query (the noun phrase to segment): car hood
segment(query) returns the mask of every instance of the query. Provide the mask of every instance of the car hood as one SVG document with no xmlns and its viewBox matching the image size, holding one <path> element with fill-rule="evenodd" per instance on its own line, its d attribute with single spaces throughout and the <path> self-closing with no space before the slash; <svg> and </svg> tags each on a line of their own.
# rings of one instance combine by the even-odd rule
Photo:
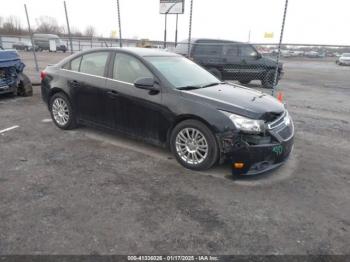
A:
<svg viewBox="0 0 350 262">
<path fill-rule="evenodd" d="M 191 99 L 195 99 L 196 102 L 206 103 L 217 108 L 217 109 L 233 113 L 254 119 L 263 119 L 267 121 L 271 121 L 276 117 L 285 111 L 284 105 L 275 98 L 271 96 L 255 90 L 237 85 L 222 84 L 220 85 L 187 91 L 182 91 L 182 95 L 186 98 Z"/>
<path fill-rule="evenodd" d="M 275 67 L 276 65 L 277 60 L 276 62 L 276 60 L 269 57 L 264 56 L 263 55 L 261 59 L 269 66 Z M 282 68 L 283 67 L 283 63 L 281 62 L 278 63 L 279 68 Z"/>
<path fill-rule="evenodd" d="M 340 57 L 341 61 L 342 60 L 350 61 L 350 57 Z"/>
</svg>

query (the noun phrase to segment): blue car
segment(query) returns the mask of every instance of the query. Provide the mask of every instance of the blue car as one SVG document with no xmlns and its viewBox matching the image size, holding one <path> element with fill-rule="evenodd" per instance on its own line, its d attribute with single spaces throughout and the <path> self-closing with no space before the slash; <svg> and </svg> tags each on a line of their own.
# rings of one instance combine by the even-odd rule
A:
<svg viewBox="0 0 350 262">
<path fill-rule="evenodd" d="M 22 72 L 25 66 L 21 60 L 17 52 L 12 50 L 0 50 L 0 94 L 4 94 L 9 93 L 14 95 L 27 96 L 32 96 L 33 93 L 32 86 L 30 79 Z"/>
</svg>

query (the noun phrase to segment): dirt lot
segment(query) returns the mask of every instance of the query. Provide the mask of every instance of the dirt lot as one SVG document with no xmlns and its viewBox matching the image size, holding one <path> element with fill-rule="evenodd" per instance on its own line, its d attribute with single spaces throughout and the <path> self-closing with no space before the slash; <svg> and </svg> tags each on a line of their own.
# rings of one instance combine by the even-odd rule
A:
<svg viewBox="0 0 350 262">
<path fill-rule="evenodd" d="M 205 254 L 350 254 L 350 115 L 350 67 L 340 67 L 330 60 L 289 59 L 285 61 L 285 76 L 278 87 L 284 91 L 285 99 L 296 126 L 295 146 L 292 157 L 286 165 L 275 171 L 259 177 L 237 180 L 231 179 L 229 166 L 224 165 L 205 172 L 193 172 L 180 167 L 167 151 L 130 140 L 123 136 L 85 127 L 72 131 L 61 131 L 51 123 L 47 109 L 41 100 L 39 87 L 35 87 L 34 98 L 0 97 L 0 130 L 17 125 L 19 127 L 0 134 L 0 254 Z M 63 54 L 41 53 L 39 57 L 41 68 L 62 58 Z M 29 53 L 23 55 L 29 75 L 35 77 Z"/>
</svg>

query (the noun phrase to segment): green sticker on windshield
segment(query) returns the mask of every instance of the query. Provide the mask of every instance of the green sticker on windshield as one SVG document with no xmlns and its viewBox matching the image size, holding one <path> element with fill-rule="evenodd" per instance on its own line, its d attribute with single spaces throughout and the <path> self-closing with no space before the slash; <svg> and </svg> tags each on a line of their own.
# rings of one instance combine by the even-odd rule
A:
<svg viewBox="0 0 350 262">
<path fill-rule="evenodd" d="M 274 146 L 272 150 L 275 154 L 276 152 L 276 155 L 281 155 L 283 151 L 283 147 L 280 145 L 276 146 Z"/>
</svg>

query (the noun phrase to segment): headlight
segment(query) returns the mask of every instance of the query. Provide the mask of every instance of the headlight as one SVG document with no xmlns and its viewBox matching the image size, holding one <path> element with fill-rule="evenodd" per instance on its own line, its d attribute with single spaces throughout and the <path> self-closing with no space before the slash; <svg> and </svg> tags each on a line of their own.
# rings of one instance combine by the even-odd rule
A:
<svg viewBox="0 0 350 262">
<path fill-rule="evenodd" d="M 253 134 L 257 134 L 263 132 L 265 129 L 265 124 L 263 120 L 256 120 L 248 118 L 238 115 L 228 112 L 219 110 L 222 112 L 222 113 L 229 117 L 237 129 L 238 129 L 243 132 Z"/>
</svg>

